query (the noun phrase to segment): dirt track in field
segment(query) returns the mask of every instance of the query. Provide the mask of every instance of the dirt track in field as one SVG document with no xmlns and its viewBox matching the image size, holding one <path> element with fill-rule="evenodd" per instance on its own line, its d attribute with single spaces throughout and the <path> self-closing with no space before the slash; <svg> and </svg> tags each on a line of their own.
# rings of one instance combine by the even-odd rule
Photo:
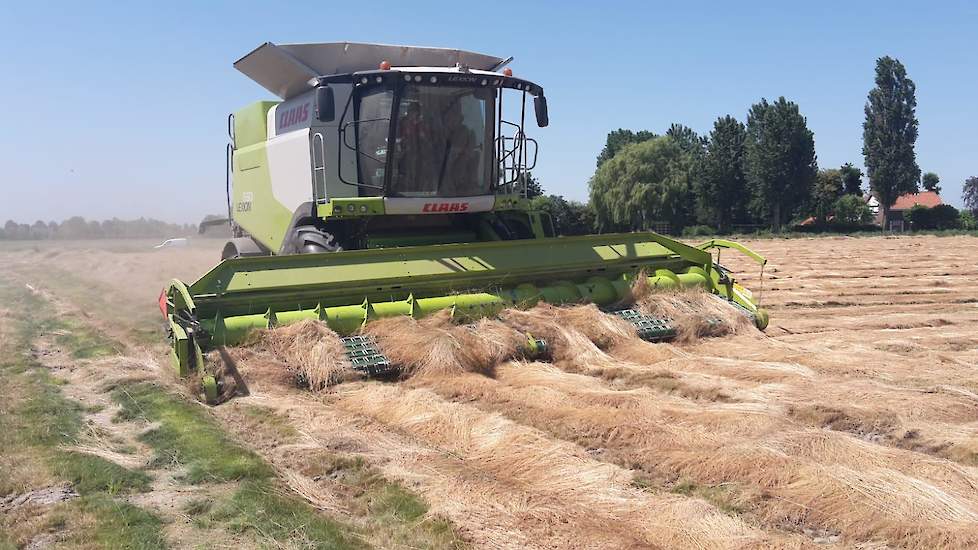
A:
<svg viewBox="0 0 978 550">
<path fill-rule="evenodd" d="M 506 362 L 487 375 L 474 373 L 416 377 L 400 382 L 348 382 L 320 394 L 293 387 L 280 364 L 247 350 L 232 350 L 251 392 L 213 410 L 237 436 L 257 450 L 318 501 L 344 506 L 330 480 L 303 476 L 302 460 L 324 449 L 363 459 L 425 497 L 433 513 L 449 518 L 475 548 L 631 548 L 854 547 L 964 548 L 978 546 L 978 292 L 978 239 L 967 237 L 768 239 L 745 243 L 769 258 L 762 287 L 755 266 L 725 253 L 721 261 L 761 297 L 773 320 L 764 335 L 752 331 L 685 344 L 648 344 L 632 338 L 550 363 Z M 4 269 L 89 312 L 91 321 L 123 340 L 156 322 L 155 297 L 169 277 L 191 278 L 210 267 L 221 243 L 203 242 L 184 249 L 145 251 L 140 244 L 107 242 L 0 249 Z M 242 427 L 239 407 L 249 402 L 279 411 L 302 436 L 298 442 L 273 442 Z M 163 346 L 133 342 L 133 353 L 148 347 L 162 359 Z M 127 327 L 115 322 L 122 315 L 133 320 Z"/>
</svg>

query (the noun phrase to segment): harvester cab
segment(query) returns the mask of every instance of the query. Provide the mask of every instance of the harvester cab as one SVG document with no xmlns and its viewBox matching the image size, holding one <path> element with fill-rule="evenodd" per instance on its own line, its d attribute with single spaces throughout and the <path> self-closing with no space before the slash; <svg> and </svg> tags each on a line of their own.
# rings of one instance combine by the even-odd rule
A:
<svg viewBox="0 0 978 550">
<path fill-rule="evenodd" d="M 281 99 L 254 103 L 229 116 L 228 208 L 233 237 L 224 247 L 221 263 L 190 285 L 173 279 L 160 296 L 175 368 L 182 375 L 199 372 L 207 395 L 213 395 L 218 381 L 205 374 L 205 351 L 244 342 L 252 331 L 307 320 L 319 320 L 343 338 L 350 364 L 364 374 L 397 371 L 361 329 L 375 319 L 400 315 L 420 318 L 443 310 L 459 321 L 495 316 L 505 309 L 589 302 L 633 324 L 637 335 L 649 340 L 667 339 L 677 334 L 671 320 L 625 306 L 636 288 L 671 289 L 697 287 L 734 308 L 763 329 L 768 317 L 755 297 L 712 259 L 711 250 L 736 249 L 763 266 L 765 259 L 736 243 L 714 239 L 695 247 L 651 232 L 556 238 L 549 217 L 528 207 L 527 176 L 536 163 L 536 143 L 526 133 L 528 104 L 538 127 L 547 126 L 549 116 L 543 88 L 505 68 L 510 59 L 458 50 L 346 43 L 279 45 L 267 42 L 236 62 L 235 67 Z M 527 348 L 539 351 L 548 345 L 527 333 Z"/>
<path fill-rule="evenodd" d="M 525 200 L 527 175 L 536 163 L 536 142 L 525 134 L 528 101 L 533 103 L 532 115 L 540 127 L 549 123 L 544 89 L 503 69 L 509 60 L 460 50 L 345 43 L 286 45 L 266 43 L 236 62 L 235 67 L 281 98 L 282 102 L 258 101 L 230 116 L 228 215 L 236 238 L 225 247 L 224 258 L 268 254 L 316 253 L 371 248 L 553 237 L 552 223 L 545 214 L 530 211 Z"/>
</svg>

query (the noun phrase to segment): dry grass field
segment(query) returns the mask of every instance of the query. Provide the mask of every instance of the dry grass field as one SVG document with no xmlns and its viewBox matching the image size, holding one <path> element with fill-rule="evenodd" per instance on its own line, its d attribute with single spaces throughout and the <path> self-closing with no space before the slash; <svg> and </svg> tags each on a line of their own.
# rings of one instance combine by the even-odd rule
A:
<svg viewBox="0 0 978 550">
<path fill-rule="evenodd" d="M 220 243 L 200 240 L 185 248 L 158 251 L 139 241 L 7 244 L 0 248 L 0 344 L 4 357 L 0 414 L 0 546 L 57 543 L 84 548 L 139 539 L 139 547 L 651 548 L 978 548 L 978 238 L 917 236 L 747 241 L 769 260 L 762 286 L 755 267 L 734 257 L 722 259 L 769 308 L 772 323 L 764 334 L 746 326 L 727 335 L 651 345 L 587 308 L 512 312 L 474 328 L 453 326 L 443 320 L 382 322 L 372 329 L 384 351 L 412 373 L 397 382 L 322 376 L 311 389 L 294 383 L 303 362 L 329 352 L 331 336 L 314 326 L 268 335 L 255 345 L 211 354 L 211 360 L 236 367 L 241 394 L 216 407 L 199 406 L 169 371 L 155 298 L 170 277 L 192 279 L 213 265 Z M 530 327 L 554 343 L 552 362 L 526 362 L 511 357 L 512 328 Z M 39 489 L 69 492 L 46 504 Z M 61 403 L 56 411 L 45 411 L 43 402 Z"/>
</svg>

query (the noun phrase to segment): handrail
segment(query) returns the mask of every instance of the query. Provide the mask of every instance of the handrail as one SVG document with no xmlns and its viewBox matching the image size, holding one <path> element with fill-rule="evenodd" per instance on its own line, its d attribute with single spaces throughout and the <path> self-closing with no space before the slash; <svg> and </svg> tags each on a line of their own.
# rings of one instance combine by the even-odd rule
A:
<svg viewBox="0 0 978 550">
<path fill-rule="evenodd" d="M 233 166 L 233 158 L 234 150 L 233 143 L 228 143 L 226 146 L 226 194 L 228 218 L 229 225 L 232 225 L 232 212 L 231 189 Z"/>
<path fill-rule="evenodd" d="M 314 173 L 313 184 L 313 197 L 316 204 L 326 201 L 326 162 L 324 140 L 322 133 L 316 132 L 313 137 L 313 169 Z M 320 178 L 322 183 L 322 196 L 320 196 Z M 319 160 L 315 159 L 318 152 Z"/>
<path fill-rule="evenodd" d="M 715 248 L 718 249 L 718 256 L 717 260 L 719 263 L 719 249 L 731 249 L 736 250 L 744 254 L 756 262 L 760 267 L 758 294 L 756 303 L 759 307 L 763 299 L 764 281 L 764 269 L 767 262 L 767 259 L 744 245 L 736 242 L 723 239 L 711 239 L 695 247 L 704 251 Z"/>
<path fill-rule="evenodd" d="M 696 246 L 699 250 L 720 249 L 734 249 L 744 254 L 753 260 L 759 265 L 763 266 L 767 263 L 767 259 L 744 245 L 736 242 L 723 239 L 712 239 Z"/>
</svg>

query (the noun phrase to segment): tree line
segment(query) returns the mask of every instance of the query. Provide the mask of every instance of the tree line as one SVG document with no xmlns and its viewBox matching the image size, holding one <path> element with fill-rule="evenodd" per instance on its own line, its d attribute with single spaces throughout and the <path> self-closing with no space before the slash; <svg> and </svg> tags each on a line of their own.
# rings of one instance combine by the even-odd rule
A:
<svg viewBox="0 0 978 550">
<path fill-rule="evenodd" d="M 134 220 L 121 220 L 117 218 L 101 221 L 87 220 L 79 215 L 60 222 L 53 221 L 47 222 L 39 220 L 32 224 L 18 223 L 9 219 L 0 230 L 0 239 L 9 240 L 82 239 L 123 238 L 166 238 L 190 235 L 196 233 L 196 226 L 192 224 L 173 224 L 154 219 L 141 218 Z"/>
<path fill-rule="evenodd" d="M 728 233 L 736 229 L 766 227 L 774 231 L 804 222 L 815 229 L 851 230 L 871 227 L 874 216 L 864 197 L 863 178 L 868 178 L 868 190 L 877 198 L 886 228 L 890 207 L 899 196 L 923 189 L 940 193 L 940 177 L 931 171 L 922 175 L 913 150 L 917 137 L 915 86 L 900 61 L 887 57 L 877 59 L 875 85 L 868 95 L 863 126 L 863 154 L 866 174 L 850 162 L 836 168 L 819 168 L 813 134 L 797 104 L 782 97 L 772 102 L 764 98 L 750 107 L 744 123 L 729 114 L 718 118 L 709 134 L 702 136 L 683 124 L 674 124 L 661 135 L 649 130 L 620 129 L 610 132 L 596 160 L 596 170 L 589 182 L 589 203 L 570 202 L 559 196 L 543 197 L 537 181 L 530 191 L 536 207 L 551 212 L 557 231 L 564 234 L 616 231 L 653 230 L 665 225 L 672 231 L 689 233 Z M 905 214 L 913 228 L 974 228 L 974 215 L 943 205 L 935 212 Z M 978 210 L 978 186 L 971 177 L 965 185 L 965 202 L 971 210 Z"/>
</svg>

